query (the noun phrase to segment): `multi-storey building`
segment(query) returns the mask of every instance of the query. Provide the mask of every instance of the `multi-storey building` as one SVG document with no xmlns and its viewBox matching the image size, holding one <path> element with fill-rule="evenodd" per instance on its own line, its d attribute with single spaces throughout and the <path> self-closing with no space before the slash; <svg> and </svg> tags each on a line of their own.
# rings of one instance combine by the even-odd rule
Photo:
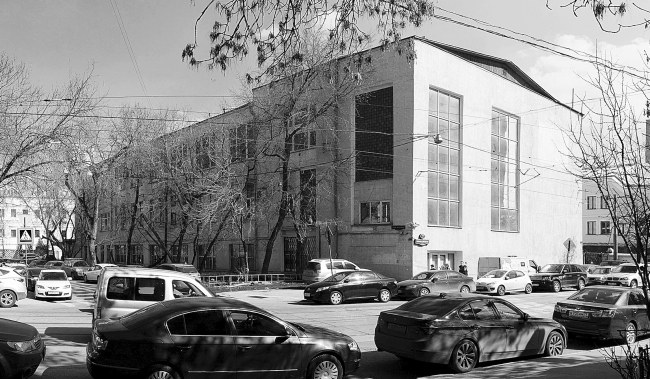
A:
<svg viewBox="0 0 650 379">
<path fill-rule="evenodd" d="M 310 215 L 302 230 L 304 239 L 297 239 L 296 228 L 288 220 L 279 232 L 269 264 L 269 272 L 300 272 L 307 258 L 329 257 L 329 253 L 402 280 L 433 265 L 457 268 L 461 261 L 467 262 L 470 275 L 476 275 L 478 257 L 516 255 L 533 259 L 542 265 L 567 259 L 563 243 L 569 238 L 579 243 L 573 259 L 581 263 L 582 213 L 579 207 L 581 184 L 564 171 L 563 131 L 582 115 L 559 102 L 510 61 L 413 36 L 410 40 L 415 59 L 373 49 L 365 53 L 372 58 L 373 76 L 364 79 L 354 92 L 340 100 L 332 118 L 334 139 L 317 127 L 294 136 L 291 161 L 292 183 L 313 195 L 299 208 Z M 207 255 L 210 271 L 234 271 L 245 247 L 251 273 L 262 269 L 265 244 L 271 232 L 269 220 L 257 220 L 244 238 L 222 237 Z M 150 264 L 156 259 L 158 247 L 144 237 L 134 240 L 127 256 L 124 233 L 109 232 L 122 207 L 106 198 L 100 214 L 102 222 L 98 236 L 98 260 L 107 260 L 109 255 L 123 262 Z M 198 130 L 229 135 L 231 157 L 245 158 L 249 151 L 246 143 L 261 137 L 248 134 L 245 120 L 251 111 L 245 106 L 174 133 L 173 139 L 194 138 Z M 186 261 L 196 263 L 195 252 L 204 253 L 210 236 L 197 236 L 176 247 Z M 157 207 L 152 203 L 148 209 L 168 209 L 163 217 L 168 235 L 179 225 L 178 216 L 172 217 L 174 206 Z M 275 164 L 262 162 L 257 167 L 250 190 L 259 190 L 262 174 Z M 328 162 L 349 160 L 351 164 L 338 166 L 331 176 L 318 176 Z M 156 201 L 142 191 L 143 203 Z M 197 152 L 211 144 L 194 143 Z M 297 256 L 299 241 L 305 253 Z"/>
<path fill-rule="evenodd" d="M 40 217 L 39 210 L 29 205 L 24 201 L 18 198 L 5 198 L 0 201 L 0 258 L 23 259 L 27 256 L 33 256 L 36 247 L 40 243 L 47 245 L 45 238 L 46 232 Z M 26 229 L 31 231 L 30 237 L 31 243 L 27 244 L 23 243 L 19 243 L 20 235 L 20 231 L 24 231 Z M 58 250 L 59 255 L 60 257 L 60 250 Z"/>
</svg>

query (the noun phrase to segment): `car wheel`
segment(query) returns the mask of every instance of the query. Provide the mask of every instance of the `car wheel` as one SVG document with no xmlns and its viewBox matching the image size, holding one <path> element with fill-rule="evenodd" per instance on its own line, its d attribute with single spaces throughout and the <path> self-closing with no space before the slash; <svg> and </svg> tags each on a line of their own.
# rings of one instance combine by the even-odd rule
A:
<svg viewBox="0 0 650 379">
<path fill-rule="evenodd" d="M 324 354 L 314 358 L 309 364 L 307 374 L 307 379 L 341 379 L 343 375 L 343 370 L 340 362 L 333 356 L 328 354 Z"/>
<path fill-rule="evenodd" d="M 565 347 L 565 343 L 563 335 L 557 331 L 552 331 L 547 339 L 545 351 L 545 356 L 557 356 L 562 355 Z"/>
<path fill-rule="evenodd" d="M 8 290 L 4 290 L 0 292 L 0 307 L 5 308 L 12 308 L 16 301 L 16 297 L 14 293 L 12 291 Z"/>
<path fill-rule="evenodd" d="M 465 373 L 471 371 L 476 366 L 478 359 L 478 352 L 476 344 L 469 340 L 463 340 L 458 344 L 457 344 L 453 350 L 449 366 L 455 373 Z"/>
<path fill-rule="evenodd" d="M 532 285 L 531 284 L 527 284 L 525 288 L 525 293 L 528 294 L 532 293 L 533 289 Z"/>
<path fill-rule="evenodd" d="M 636 342 L 637 336 L 637 330 L 636 325 L 630 322 L 626 325 L 624 338 L 625 342 L 629 345 L 635 342 Z"/>
<path fill-rule="evenodd" d="M 430 292 L 428 288 L 424 287 L 419 290 L 419 296 L 424 296 L 429 294 Z"/>
<path fill-rule="evenodd" d="M 585 288 L 585 284 L 584 280 L 580 279 L 578 281 L 578 290 L 581 290 Z"/>
<path fill-rule="evenodd" d="M 460 289 L 460 292 L 463 293 L 468 293 L 470 292 L 470 288 L 467 286 L 463 285 Z"/>
<path fill-rule="evenodd" d="M 562 288 L 561 289 L 561 285 L 559 281 L 554 281 L 553 284 L 553 291 L 556 292 L 560 292 Z"/>
<path fill-rule="evenodd" d="M 630 283 L 630 287 L 633 288 L 637 288 L 638 286 L 638 282 L 636 280 L 632 280 Z"/>
<path fill-rule="evenodd" d="M 330 295 L 330 303 L 333 305 L 338 305 L 342 303 L 343 299 L 343 297 L 341 293 L 337 291 L 332 291 Z"/>
<path fill-rule="evenodd" d="M 391 294 L 389 290 L 385 289 L 381 289 L 378 296 L 378 300 L 381 302 L 386 302 L 390 301 L 391 297 Z"/>
<path fill-rule="evenodd" d="M 506 292 L 505 286 L 501 285 L 497 288 L 497 294 L 500 296 L 504 296 Z"/>
<path fill-rule="evenodd" d="M 176 371 L 170 367 L 165 365 L 155 365 L 147 370 L 146 379 L 180 379 L 180 377 Z"/>
</svg>

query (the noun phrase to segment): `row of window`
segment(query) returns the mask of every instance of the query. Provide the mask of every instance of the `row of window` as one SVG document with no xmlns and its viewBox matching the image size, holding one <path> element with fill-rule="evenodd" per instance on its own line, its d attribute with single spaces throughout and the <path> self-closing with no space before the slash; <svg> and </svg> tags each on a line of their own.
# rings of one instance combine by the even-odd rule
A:
<svg viewBox="0 0 650 379">
<path fill-rule="evenodd" d="M 604 196 L 599 197 L 597 196 L 587 196 L 587 209 L 608 209 L 607 204 L 607 198 Z"/>
<path fill-rule="evenodd" d="M 16 209 L 10 209 L 10 217 L 14 218 L 18 217 L 18 210 Z M 0 209 L 0 219 L 4 219 L 6 215 L 5 214 L 5 209 Z M 29 210 L 27 209 L 22 209 L 22 215 L 29 215 Z M 35 214 L 38 218 L 39 217 L 40 211 L 36 209 Z"/>
<path fill-rule="evenodd" d="M 611 222 L 609 221 L 587 221 L 587 235 L 609 235 L 612 233 Z"/>
<path fill-rule="evenodd" d="M 4 229 L 0 229 L 0 238 L 10 237 L 11 238 L 17 238 L 17 229 L 12 229 L 9 231 L 9 235 L 7 235 Z M 34 238 L 40 238 L 41 236 L 41 231 L 36 229 L 34 231 Z"/>
</svg>

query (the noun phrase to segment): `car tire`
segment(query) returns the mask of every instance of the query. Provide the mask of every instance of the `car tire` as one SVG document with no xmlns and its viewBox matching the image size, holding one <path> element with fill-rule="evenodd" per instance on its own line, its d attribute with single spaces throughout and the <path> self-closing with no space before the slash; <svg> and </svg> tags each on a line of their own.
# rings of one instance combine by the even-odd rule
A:
<svg viewBox="0 0 650 379">
<path fill-rule="evenodd" d="M 581 290 L 585 288 L 585 283 L 583 279 L 579 279 L 578 282 L 578 287 L 577 285 L 578 290 Z"/>
<path fill-rule="evenodd" d="M 379 301 L 384 303 L 390 301 L 391 297 L 391 294 L 389 290 L 384 288 L 379 291 L 378 298 Z"/>
<path fill-rule="evenodd" d="M 553 281 L 552 287 L 554 292 L 560 292 L 562 288 L 560 282 L 556 280 L 557 281 Z"/>
<path fill-rule="evenodd" d="M 628 322 L 625 329 L 625 334 L 622 339 L 626 344 L 630 345 L 636 342 L 637 336 L 637 329 L 635 324 L 631 322 Z"/>
<path fill-rule="evenodd" d="M 145 379 L 180 379 L 180 375 L 172 368 L 168 366 L 164 365 L 155 365 L 151 367 L 146 371 Z"/>
<path fill-rule="evenodd" d="M 562 334 L 556 330 L 553 330 L 549 335 L 546 342 L 545 353 L 546 356 L 558 356 L 562 354 L 566 345 L 565 340 Z"/>
<path fill-rule="evenodd" d="M 335 305 L 340 305 L 343 301 L 343 296 L 341 292 L 337 291 L 332 291 L 330 294 L 330 304 Z"/>
<path fill-rule="evenodd" d="M 525 293 L 528 294 L 532 293 L 533 289 L 532 285 L 531 284 L 527 284 L 525 287 Z"/>
<path fill-rule="evenodd" d="M 460 289 L 460 292 L 463 293 L 468 293 L 470 292 L 470 288 L 467 286 L 463 285 Z"/>
<path fill-rule="evenodd" d="M 461 341 L 454 347 L 449 364 L 449 366 L 455 373 L 465 373 L 471 371 L 475 367 L 478 362 L 478 358 L 479 358 L 477 346 L 473 341 L 465 339 Z"/>
<path fill-rule="evenodd" d="M 4 290 L 0 292 L 0 307 L 5 308 L 9 308 L 13 307 L 16 301 L 16 295 L 10 290 Z"/>
<path fill-rule="evenodd" d="M 637 280 L 632 280 L 630 283 L 630 287 L 632 288 L 636 288 L 638 287 L 638 283 Z"/>
<path fill-rule="evenodd" d="M 419 296 L 425 296 L 429 294 L 430 292 L 430 290 L 428 288 L 424 287 L 419 290 Z"/>
<path fill-rule="evenodd" d="M 341 364 L 337 358 L 329 354 L 323 354 L 312 359 L 308 366 L 307 375 L 307 379 L 341 379 L 343 376 L 343 369 Z"/>
<path fill-rule="evenodd" d="M 501 285 L 497 288 L 497 295 L 502 296 L 504 296 L 506 292 L 505 286 Z"/>
</svg>

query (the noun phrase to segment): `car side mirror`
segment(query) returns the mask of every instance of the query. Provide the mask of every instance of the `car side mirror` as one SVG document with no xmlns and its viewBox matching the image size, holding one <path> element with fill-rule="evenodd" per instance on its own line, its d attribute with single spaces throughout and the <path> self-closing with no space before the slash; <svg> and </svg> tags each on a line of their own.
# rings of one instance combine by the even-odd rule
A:
<svg viewBox="0 0 650 379">
<path fill-rule="evenodd" d="M 342 282 L 347 283 L 351 282 L 350 281 L 349 279 L 346 279 Z"/>
<path fill-rule="evenodd" d="M 505 278 L 504 276 L 504 280 L 509 280 L 510 278 L 506 276 Z"/>
<path fill-rule="evenodd" d="M 431 282 L 435 282 L 438 281 L 438 278 L 433 278 L 432 277 Z"/>
<path fill-rule="evenodd" d="M 528 313 L 524 313 L 522 318 L 524 322 L 527 322 L 529 320 L 530 316 Z"/>
<path fill-rule="evenodd" d="M 70 277 L 67 278 L 68 281 L 72 281 L 72 278 Z"/>
</svg>

